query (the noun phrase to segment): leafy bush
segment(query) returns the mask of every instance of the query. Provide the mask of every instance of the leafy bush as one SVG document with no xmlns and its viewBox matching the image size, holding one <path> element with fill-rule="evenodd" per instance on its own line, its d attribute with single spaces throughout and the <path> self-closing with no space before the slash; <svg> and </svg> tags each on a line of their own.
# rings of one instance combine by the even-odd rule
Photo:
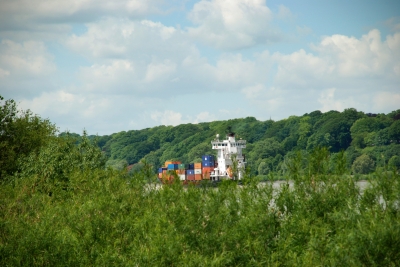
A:
<svg viewBox="0 0 400 267">
<path fill-rule="evenodd" d="M 40 118 L 39 116 L 35 115 L 29 110 L 25 111 L 18 110 L 14 100 L 7 100 L 3 102 L 4 98 L 0 94 L 0 177 L 0 183 L 20 170 L 18 163 L 19 159 L 33 153 L 38 153 L 41 147 L 47 144 L 51 137 L 54 137 L 57 129 L 49 120 Z"/>
<path fill-rule="evenodd" d="M 315 165 L 309 170 L 299 170 L 298 175 L 288 177 L 293 179 L 293 183 L 281 182 L 280 188 L 268 183 L 259 184 L 255 179 L 246 179 L 241 187 L 230 181 L 224 181 L 216 188 L 203 185 L 186 187 L 179 183 L 162 185 L 147 182 L 152 174 L 144 170 L 128 178 L 124 172 L 101 168 L 78 168 L 68 173 L 69 189 L 55 188 L 51 196 L 35 189 L 37 174 L 16 180 L 16 184 L 4 184 L 0 190 L 0 266 L 31 266 L 40 265 L 63 266 L 67 265 L 192 266 L 290 266 L 294 265 L 307 266 L 333 265 L 338 266 L 399 266 L 400 259 L 400 176 L 396 174 L 373 174 L 369 187 L 362 192 L 354 179 L 348 175 L 327 174 L 315 167 L 325 163 L 324 149 L 309 155 Z"/>
<path fill-rule="evenodd" d="M 352 169 L 353 173 L 358 174 L 367 174 L 371 172 L 374 169 L 375 163 L 368 155 L 364 154 L 358 157 L 357 157 L 352 166 Z"/>
</svg>

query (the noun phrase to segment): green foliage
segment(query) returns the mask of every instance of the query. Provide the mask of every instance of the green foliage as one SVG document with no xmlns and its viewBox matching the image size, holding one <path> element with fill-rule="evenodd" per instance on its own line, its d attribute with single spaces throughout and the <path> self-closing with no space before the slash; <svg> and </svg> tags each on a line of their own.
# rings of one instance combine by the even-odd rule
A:
<svg viewBox="0 0 400 267">
<path fill-rule="evenodd" d="M 29 111 L 21 111 L 17 109 L 17 106 L 14 100 L 7 100 L 3 102 L 4 98 L 0 96 L 0 182 L 4 180 L 8 177 L 20 171 L 18 161 L 22 158 L 32 153 L 38 153 L 41 147 L 47 144 L 51 138 L 55 135 L 57 129 L 49 120 L 43 119 Z"/>
<path fill-rule="evenodd" d="M 290 163 L 291 173 L 288 178 L 293 181 L 273 185 L 246 178 L 244 184 L 240 186 L 231 181 L 223 181 L 217 188 L 205 186 L 182 186 L 181 182 L 161 186 L 152 182 L 153 175 L 149 163 L 141 162 L 143 170 L 130 177 L 123 171 L 101 168 L 76 168 L 68 173 L 68 190 L 54 187 L 51 195 L 37 189 L 37 174 L 28 175 L 12 184 L 3 184 L 0 189 L 0 266 L 7 266 L 112 266 L 117 265 L 140 266 L 358 266 L 398 266 L 400 262 L 400 174 L 387 172 L 372 174 L 369 186 L 359 185 L 350 175 L 330 174 L 325 166 L 330 158 L 326 148 L 317 148 L 309 153 L 297 152 Z M 344 152 L 339 152 L 335 160 L 345 162 Z M 70 148 L 65 145 L 65 150 L 82 151 Z"/>
<path fill-rule="evenodd" d="M 310 153 L 320 147 L 327 147 L 330 152 L 335 154 L 345 150 L 346 169 L 350 169 L 356 158 L 363 154 L 367 154 L 370 158 L 376 161 L 376 167 L 382 167 L 388 164 L 388 160 L 400 150 L 392 147 L 398 145 L 397 132 L 399 115 L 395 111 L 387 115 L 379 114 L 369 117 L 365 114 L 354 109 L 347 109 L 343 112 L 331 111 L 324 113 L 316 111 L 299 116 L 291 116 L 286 119 L 278 121 L 269 120 L 265 121 L 259 121 L 253 117 L 195 124 L 185 124 L 174 127 L 170 126 L 161 126 L 140 130 L 121 132 L 106 136 L 97 137 L 98 145 L 108 159 L 108 164 L 120 170 L 125 162 L 129 165 L 134 165 L 145 159 L 152 167 L 154 171 L 168 160 L 175 160 L 188 163 L 201 161 L 201 156 L 205 154 L 215 155 L 215 150 L 211 150 L 211 142 L 218 133 L 222 139 L 228 131 L 236 132 L 236 137 L 247 140 L 247 147 L 244 151 L 252 175 L 264 175 L 269 174 L 281 177 L 287 169 L 287 163 L 284 159 L 300 150 L 304 154 Z M 336 172 L 334 160 L 330 159 L 328 168 L 331 173 Z M 76 142 L 80 142 L 79 134 Z M 89 139 L 95 138 L 89 135 Z"/>
<path fill-rule="evenodd" d="M 357 157 L 352 166 L 352 169 L 353 173 L 358 174 L 367 174 L 371 172 L 374 169 L 375 163 L 368 155 L 364 154 L 358 157 Z"/>
<path fill-rule="evenodd" d="M 249 153 L 251 158 L 253 159 L 262 158 L 262 159 L 270 157 L 274 157 L 279 154 L 283 154 L 283 150 L 282 146 L 276 139 L 272 138 L 269 138 L 262 141 L 258 142 L 256 147 Z"/>
<path fill-rule="evenodd" d="M 389 167 L 394 169 L 396 170 L 400 170 L 400 156 L 395 155 L 391 157 L 388 163 Z"/>
<path fill-rule="evenodd" d="M 252 117 L 218 122 L 182 125 L 175 127 L 162 126 L 144 130 L 123 132 L 101 137 L 63 133 L 57 136 L 55 126 L 28 111 L 18 111 L 14 101 L 8 99 L 0 105 L 0 165 L 2 182 L 0 188 L 0 266 L 207 266 L 400 266 L 400 175 L 398 171 L 400 163 L 400 147 L 398 143 L 399 111 L 371 118 L 353 109 L 323 113 L 316 111 L 301 117 L 292 116 L 285 120 L 261 122 Z M 210 143 L 217 133 L 222 135 L 230 128 L 247 141 L 247 160 L 254 170 L 246 169 L 241 185 L 234 181 L 223 181 L 217 186 L 206 181 L 198 186 L 181 184 L 175 172 L 170 173 L 176 178 L 166 186 L 156 182 L 155 169 L 166 160 L 177 159 L 186 162 L 197 161 L 202 154 L 211 154 Z M 251 173 L 270 180 L 287 179 L 279 183 L 260 183 Z M 356 181 L 357 175 L 369 173 L 369 186 Z M 134 164 L 130 171 L 126 168 L 127 163 Z M 351 166 L 355 176 L 348 175 Z M 232 171 L 237 174 L 237 165 Z"/>
<path fill-rule="evenodd" d="M 128 165 L 126 160 L 122 159 L 123 160 L 117 159 L 111 159 L 107 161 L 105 166 L 108 167 L 118 170 L 124 170 Z"/>
<path fill-rule="evenodd" d="M 28 177 L 35 177 L 36 180 L 33 188 L 50 193 L 56 188 L 61 188 L 65 189 L 69 188 L 70 174 L 76 171 L 80 171 L 83 172 L 89 170 L 94 170 L 105 167 L 105 158 L 98 147 L 86 137 L 86 133 L 84 133 L 81 143 L 76 147 L 74 138 L 54 138 L 46 145 L 40 148 L 39 153 L 32 153 L 20 160 L 19 163 L 21 171 L 17 177 L 20 179 L 25 179 Z"/>
<path fill-rule="evenodd" d="M 391 142 L 396 143 L 400 143 L 400 120 L 396 120 L 396 121 L 392 123 L 388 130 L 388 135 L 391 140 Z"/>
</svg>

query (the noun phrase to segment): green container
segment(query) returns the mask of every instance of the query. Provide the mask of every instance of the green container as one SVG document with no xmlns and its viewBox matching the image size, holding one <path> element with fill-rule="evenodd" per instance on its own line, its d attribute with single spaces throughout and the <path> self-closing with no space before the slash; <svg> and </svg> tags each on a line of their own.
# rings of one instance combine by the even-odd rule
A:
<svg viewBox="0 0 400 267">
<path fill-rule="evenodd" d="M 178 169 L 186 169 L 186 164 L 178 164 Z"/>
</svg>

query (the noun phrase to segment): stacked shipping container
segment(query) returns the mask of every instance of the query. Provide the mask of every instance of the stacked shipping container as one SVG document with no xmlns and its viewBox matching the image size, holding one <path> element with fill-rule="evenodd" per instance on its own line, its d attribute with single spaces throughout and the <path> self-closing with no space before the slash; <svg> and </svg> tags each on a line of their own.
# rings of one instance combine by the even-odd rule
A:
<svg viewBox="0 0 400 267">
<path fill-rule="evenodd" d="M 166 161 L 163 167 L 158 169 L 158 178 L 165 181 L 169 181 L 173 180 L 174 176 L 172 172 L 176 173 L 181 181 L 198 181 L 204 179 L 210 179 L 210 175 L 213 170 L 214 172 L 215 165 L 214 156 L 210 155 L 205 155 L 201 157 L 203 162 L 199 163 L 183 164 L 177 161 Z"/>
<path fill-rule="evenodd" d="M 215 163 L 214 158 L 214 156 L 210 155 L 204 155 L 202 158 L 202 169 L 203 179 L 210 179 L 210 175 L 214 170 Z"/>
</svg>

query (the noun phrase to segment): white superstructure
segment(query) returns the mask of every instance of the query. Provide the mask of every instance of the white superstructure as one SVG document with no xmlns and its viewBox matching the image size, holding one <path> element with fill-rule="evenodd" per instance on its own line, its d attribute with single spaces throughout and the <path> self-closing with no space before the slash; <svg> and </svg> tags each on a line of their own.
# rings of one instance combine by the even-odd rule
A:
<svg viewBox="0 0 400 267">
<path fill-rule="evenodd" d="M 219 140 L 219 135 L 217 135 L 215 140 L 211 141 L 212 149 L 217 150 L 217 159 L 218 165 L 210 175 L 211 180 L 230 179 L 237 179 L 239 180 L 243 178 L 244 171 L 245 167 L 245 158 L 242 153 L 242 149 L 246 147 L 246 140 L 235 140 L 235 133 L 229 133 L 226 140 Z"/>
</svg>

